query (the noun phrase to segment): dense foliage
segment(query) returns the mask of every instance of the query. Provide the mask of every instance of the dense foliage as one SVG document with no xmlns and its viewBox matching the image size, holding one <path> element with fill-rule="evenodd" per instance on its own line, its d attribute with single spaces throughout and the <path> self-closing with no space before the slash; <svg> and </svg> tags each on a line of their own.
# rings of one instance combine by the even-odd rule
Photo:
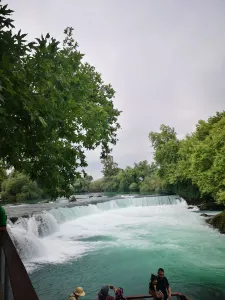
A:
<svg viewBox="0 0 225 300">
<path fill-rule="evenodd" d="M 221 112 L 210 118 L 206 121 L 200 120 L 197 125 L 195 132 L 187 136 L 182 140 L 178 140 L 174 129 L 161 124 L 160 133 L 150 132 L 149 137 L 155 152 L 154 157 L 158 170 L 158 174 L 162 182 L 163 188 L 169 190 L 174 191 L 190 199 L 198 199 L 201 197 L 210 200 L 214 199 L 220 203 L 225 203 L 225 112 Z"/>
<path fill-rule="evenodd" d="M 3 181 L 2 184 L 1 199 L 4 201 L 14 202 L 19 201 L 34 200 L 39 199 L 43 196 L 43 192 L 38 186 L 36 182 L 30 180 L 30 178 L 25 174 L 13 171 L 8 178 Z"/>
<path fill-rule="evenodd" d="M 87 166 L 84 149 L 94 149 L 100 145 L 103 159 L 110 151 L 109 144 L 116 144 L 116 133 L 119 126 L 117 119 L 120 113 L 113 105 L 114 89 L 109 85 L 105 85 L 93 66 L 83 62 L 84 55 L 79 52 L 78 45 L 74 40 L 72 34 L 73 28 L 67 28 L 64 32 L 66 36 L 62 45 L 48 34 L 29 43 L 25 39 L 26 35 L 19 32 L 15 34 L 12 31 L 13 21 L 10 17 L 12 12 L 7 6 L 0 3 L 0 143 L 0 158 L 8 168 L 13 167 L 17 170 L 28 174 L 32 180 L 36 180 L 39 185 L 47 193 L 54 198 L 61 195 L 68 195 L 76 177 L 80 175 L 77 169 Z"/>
<path fill-rule="evenodd" d="M 118 164 L 114 160 L 112 156 L 108 156 L 101 161 L 103 165 L 103 178 L 93 181 L 91 176 L 86 175 L 76 181 L 72 188 L 75 193 L 81 192 L 141 192 L 145 193 L 152 192 L 162 192 L 161 187 L 161 182 L 159 177 L 156 173 L 156 168 L 154 164 L 150 165 L 147 161 L 143 161 L 134 164 L 133 168 L 128 166 L 124 169 L 118 168 Z"/>
<path fill-rule="evenodd" d="M 114 162 L 112 156 L 108 156 L 107 158 L 102 160 L 103 166 L 103 170 L 104 178 L 101 180 L 95 181 L 91 184 L 91 188 L 97 189 L 98 186 L 99 191 L 112 192 L 153 192 L 161 190 L 161 183 L 156 173 L 156 168 L 154 164 L 149 164 L 146 160 L 138 163 L 135 163 L 133 168 L 128 166 L 124 169 L 118 168 L 118 164 Z"/>
<path fill-rule="evenodd" d="M 84 176 L 77 178 L 73 185 L 71 187 L 71 194 L 82 193 L 89 192 L 90 190 L 91 181 L 93 180 L 93 177 L 89 175 L 85 174 Z"/>
</svg>

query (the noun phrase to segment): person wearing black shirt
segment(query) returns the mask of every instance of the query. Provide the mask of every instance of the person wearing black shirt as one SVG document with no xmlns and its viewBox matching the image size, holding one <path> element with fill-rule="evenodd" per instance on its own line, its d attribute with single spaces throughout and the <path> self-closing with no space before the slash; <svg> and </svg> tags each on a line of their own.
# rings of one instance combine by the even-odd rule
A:
<svg viewBox="0 0 225 300">
<path fill-rule="evenodd" d="M 160 299 L 157 295 L 156 291 L 159 292 L 159 291 L 163 293 L 164 297 L 163 299 L 166 300 L 170 300 L 171 298 L 171 289 L 169 283 L 167 279 L 164 275 L 164 270 L 161 268 L 159 268 L 158 271 L 157 281 L 156 285 L 156 289 L 154 290 L 152 290 L 150 283 L 149 286 L 149 293 L 153 295 L 155 298 L 156 299 Z"/>
</svg>

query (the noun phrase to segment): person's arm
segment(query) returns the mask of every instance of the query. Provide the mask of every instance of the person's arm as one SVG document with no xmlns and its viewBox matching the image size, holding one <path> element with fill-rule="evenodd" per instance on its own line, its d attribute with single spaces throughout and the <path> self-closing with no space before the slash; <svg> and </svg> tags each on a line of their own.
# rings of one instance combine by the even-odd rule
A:
<svg viewBox="0 0 225 300">
<path fill-rule="evenodd" d="M 169 300 L 170 300 L 172 292 L 171 293 L 171 289 L 168 281 L 166 277 L 165 279 L 165 282 L 168 296 Z"/>
<path fill-rule="evenodd" d="M 154 299 L 157 299 L 157 295 L 156 290 L 155 292 L 153 285 L 152 287 L 151 283 L 149 283 L 149 294 L 153 296 Z"/>
<path fill-rule="evenodd" d="M 169 300 L 170 300 L 172 294 L 170 286 L 167 287 L 169 288 L 167 288 Z"/>
</svg>

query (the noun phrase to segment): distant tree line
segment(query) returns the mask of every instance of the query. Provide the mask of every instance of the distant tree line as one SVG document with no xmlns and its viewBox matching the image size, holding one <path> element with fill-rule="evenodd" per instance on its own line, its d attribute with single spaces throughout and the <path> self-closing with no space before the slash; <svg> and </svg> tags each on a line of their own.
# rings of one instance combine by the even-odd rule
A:
<svg viewBox="0 0 225 300">
<path fill-rule="evenodd" d="M 114 161 L 113 157 L 109 155 L 101 161 L 103 166 L 103 178 L 94 181 L 90 175 L 86 174 L 77 178 L 70 184 L 69 191 L 70 194 L 91 192 L 130 192 L 151 193 L 155 192 L 160 193 L 176 193 L 185 198 L 193 201 L 200 202 L 204 199 L 206 201 L 214 201 L 225 204 L 225 112 L 221 112 L 210 118 L 206 121 L 199 121 L 194 132 L 179 140 L 174 129 L 168 126 L 161 125 L 160 132 L 150 132 L 149 136 L 154 152 L 154 163 L 149 163 L 145 160 L 134 164 L 133 168 L 129 166 L 124 169 L 119 168 L 118 164 Z M 0 180 L 2 183 L 2 198 L 19 200 L 24 198 L 27 199 L 41 197 L 45 194 L 35 182 L 31 181 L 27 175 L 16 172 L 14 172 L 7 177 L 5 170 L 0 166 Z M 24 182 L 24 187 L 22 188 L 21 182 Z"/>
<path fill-rule="evenodd" d="M 174 128 L 165 125 L 161 125 L 160 132 L 150 132 L 149 137 L 152 146 L 154 150 L 154 163 L 150 164 L 146 161 L 135 163 L 133 168 L 129 166 L 122 171 L 110 156 L 103 160 L 103 179 L 91 182 L 90 187 L 95 191 L 128 192 L 156 192 L 176 193 L 189 200 L 200 202 L 204 199 L 206 201 L 215 201 L 219 203 L 225 204 L 225 111 L 217 113 L 206 121 L 200 120 L 197 125 L 195 131 L 184 138 L 179 140 Z"/>
<path fill-rule="evenodd" d="M 139 192 L 143 193 L 152 192 L 157 192 L 162 191 L 161 183 L 159 178 L 157 174 L 157 169 L 155 164 L 150 164 L 145 160 L 138 163 L 134 163 L 133 167 L 128 166 L 124 169 L 119 168 L 117 163 L 115 163 L 112 156 L 108 156 L 108 157 L 102 160 L 103 168 L 103 173 L 104 177 L 99 180 L 91 182 L 90 187 L 91 190 L 98 191 L 96 190 L 107 192 Z"/>
</svg>

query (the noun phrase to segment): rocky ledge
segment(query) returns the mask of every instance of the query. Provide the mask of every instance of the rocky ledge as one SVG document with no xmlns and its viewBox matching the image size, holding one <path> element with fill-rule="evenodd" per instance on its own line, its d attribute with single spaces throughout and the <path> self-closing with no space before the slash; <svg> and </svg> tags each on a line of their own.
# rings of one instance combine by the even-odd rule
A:
<svg viewBox="0 0 225 300">
<path fill-rule="evenodd" d="M 207 222 L 215 228 L 217 228 L 220 232 L 221 233 L 225 234 L 225 211 L 223 211 L 223 212 L 216 215 L 207 220 Z"/>
<path fill-rule="evenodd" d="M 200 210 L 217 211 L 223 211 L 225 208 L 225 206 L 223 204 L 219 204 L 215 202 L 204 202 L 198 206 Z"/>
</svg>

